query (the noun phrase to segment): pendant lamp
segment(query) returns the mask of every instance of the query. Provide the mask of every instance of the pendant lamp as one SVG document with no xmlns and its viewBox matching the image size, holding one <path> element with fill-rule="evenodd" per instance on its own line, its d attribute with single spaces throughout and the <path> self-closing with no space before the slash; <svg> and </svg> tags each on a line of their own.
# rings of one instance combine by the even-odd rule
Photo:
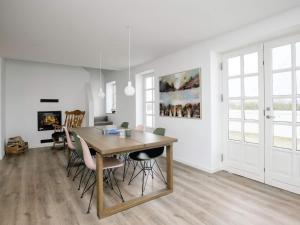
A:
<svg viewBox="0 0 300 225">
<path fill-rule="evenodd" d="M 128 84 L 125 88 L 124 91 L 126 96 L 133 96 L 135 93 L 135 89 L 132 85 L 131 78 L 131 29 L 128 25 L 127 30 L 128 28 L 128 56 L 129 60 L 128 77 Z"/>
<path fill-rule="evenodd" d="M 100 77 L 99 82 L 100 82 L 99 86 L 100 84 L 98 95 L 100 98 L 104 98 L 105 96 L 105 94 L 102 88 L 102 54 L 100 54 Z"/>
</svg>

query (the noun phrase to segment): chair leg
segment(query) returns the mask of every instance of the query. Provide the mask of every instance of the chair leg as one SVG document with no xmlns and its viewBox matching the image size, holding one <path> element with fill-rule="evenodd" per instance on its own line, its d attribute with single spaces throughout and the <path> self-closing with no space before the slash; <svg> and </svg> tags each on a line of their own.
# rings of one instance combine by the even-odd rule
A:
<svg viewBox="0 0 300 225">
<path fill-rule="evenodd" d="M 166 185 L 167 183 L 167 182 L 163 174 L 161 169 L 158 164 L 156 160 L 153 161 L 155 161 L 152 168 L 153 168 L 155 164 L 156 164 L 156 165 L 159 170 L 160 174 L 163 179 L 163 181 Z"/>
<path fill-rule="evenodd" d="M 69 177 L 71 175 L 71 171 L 73 167 L 73 165 L 75 165 L 77 160 L 80 158 L 78 157 L 77 156 L 74 152 L 73 156 L 74 155 L 72 159 L 72 163 L 71 161 L 68 169 L 67 177 Z"/>
<path fill-rule="evenodd" d="M 75 180 L 81 173 L 85 168 L 85 166 L 83 165 L 79 165 L 73 178 L 73 181 L 75 181 Z M 84 167 L 80 169 L 81 166 L 82 166 Z"/>
<path fill-rule="evenodd" d="M 87 213 L 88 214 L 89 214 L 91 206 L 93 196 L 95 187 L 96 186 L 96 182 L 94 182 L 91 195 L 88 208 Z"/>
<path fill-rule="evenodd" d="M 124 199 L 120 189 L 117 181 L 113 172 L 111 172 L 113 179 L 118 191 L 118 194 L 116 193 L 121 199 L 123 203 L 124 201 Z"/>
<path fill-rule="evenodd" d="M 133 165 L 134 163 L 134 168 L 131 176 L 128 184 L 129 186 L 130 184 L 133 179 L 134 174 L 136 169 L 136 166 L 134 162 Z"/>
<path fill-rule="evenodd" d="M 84 167 L 82 173 L 79 184 L 78 189 L 79 191 L 81 187 L 81 185 L 85 177 L 86 173 L 85 174 L 86 167 Z"/>
<path fill-rule="evenodd" d="M 67 172 L 69 168 L 70 167 L 72 162 L 75 158 L 76 156 L 74 152 L 70 152 L 70 156 L 68 158 L 68 163 L 66 168 Z"/>
<path fill-rule="evenodd" d="M 76 168 L 75 175 L 74 173 L 73 182 L 75 178 L 75 177 L 77 174 L 80 167 L 80 163 Z M 74 162 L 74 166 L 78 160 L 79 162 L 79 159 L 78 159 Z"/>
<path fill-rule="evenodd" d="M 123 173 L 123 182 L 124 182 L 129 168 L 131 163 L 131 159 L 129 158 L 129 154 L 126 154 L 124 158 L 124 162 Z"/>
<path fill-rule="evenodd" d="M 134 176 L 135 171 L 138 165 L 137 166 L 138 162 L 137 162 L 134 167 L 134 169 L 129 182 L 128 185 L 130 185 L 133 180 L 142 172 L 144 173 L 143 169 L 142 169 Z"/>
<path fill-rule="evenodd" d="M 92 177 L 93 173 L 93 171 L 90 171 L 90 173 L 86 184 L 81 195 L 81 198 L 83 198 L 84 194 L 88 191 L 90 187 L 88 189 L 88 185 L 91 177 Z"/>
<path fill-rule="evenodd" d="M 152 166 L 151 164 L 151 162 L 150 160 L 150 165 L 151 171 L 152 179 L 154 179 L 154 175 L 153 168 L 155 161 Z"/>
<path fill-rule="evenodd" d="M 125 174 L 124 178 L 123 176 L 123 181 L 124 181 L 129 169 L 130 165 L 133 164 L 131 159 L 129 158 L 128 158 L 126 167 L 123 167 L 126 169 Z M 124 166 L 125 166 L 125 165 L 124 164 Z"/>
<path fill-rule="evenodd" d="M 67 172 L 70 165 L 70 163 L 72 160 L 72 154 L 70 154 L 70 157 L 69 155 L 67 165 L 66 168 Z"/>
<path fill-rule="evenodd" d="M 113 189 L 114 191 L 113 186 L 112 179 L 111 178 L 112 170 L 109 169 L 105 172 L 107 172 L 108 180 L 109 183 L 112 191 Z"/>
<path fill-rule="evenodd" d="M 128 162 L 127 161 L 127 156 L 125 153 L 124 160 L 123 173 L 123 182 L 124 182 L 126 174 L 126 167 Z"/>
<path fill-rule="evenodd" d="M 148 179 L 149 175 L 150 174 L 152 170 L 151 169 L 151 160 L 150 162 L 150 166 L 148 166 L 148 161 L 146 161 L 145 164 L 145 171 L 149 171 L 146 173 L 145 172 L 146 179 L 144 183 L 144 191 L 145 191 Z"/>
</svg>

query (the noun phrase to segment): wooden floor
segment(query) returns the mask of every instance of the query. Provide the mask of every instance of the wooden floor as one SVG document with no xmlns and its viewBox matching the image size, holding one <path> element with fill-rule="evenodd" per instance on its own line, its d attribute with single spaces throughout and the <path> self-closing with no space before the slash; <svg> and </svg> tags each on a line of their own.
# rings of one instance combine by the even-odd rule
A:
<svg viewBox="0 0 300 225">
<path fill-rule="evenodd" d="M 82 199 L 77 188 L 78 181 L 73 182 L 70 178 L 66 177 L 65 169 L 66 157 L 64 151 L 54 151 L 49 149 L 29 150 L 25 155 L 8 157 L 0 162 L 0 225 L 7 225 L 70 225 L 92 225 L 99 224 L 116 225 L 155 224 L 159 225 L 212 224 L 264 224 L 289 224 L 300 224 L 300 196 L 241 177 L 224 172 L 210 174 L 176 163 L 174 165 L 174 193 L 133 208 L 102 220 L 98 220 L 94 203 L 90 214 L 86 214 L 88 196 Z M 127 184 L 122 182 L 122 189 L 133 190 L 140 193 L 140 186 L 137 182 L 132 184 L 129 189 Z M 149 189 L 154 188 L 155 182 L 160 183 L 157 178 L 149 185 Z"/>
</svg>

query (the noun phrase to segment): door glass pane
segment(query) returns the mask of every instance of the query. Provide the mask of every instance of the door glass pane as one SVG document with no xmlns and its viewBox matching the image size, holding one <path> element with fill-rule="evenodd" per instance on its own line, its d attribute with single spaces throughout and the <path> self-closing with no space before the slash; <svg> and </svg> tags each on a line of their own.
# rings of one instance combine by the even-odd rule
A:
<svg viewBox="0 0 300 225">
<path fill-rule="evenodd" d="M 228 81 L 228 85 L 229 97 L 240 97 L 241 95 L 241 82 L 240 78 L 235 78 L 233 79 L 229 79 Z"/>
<path fill-rule="evenodd" d="M 245 96 L 248 97 L 254 97 L 258 96 L 258 76 L 252 76 L 250 77 L 246 77 L 244 78 L 244 82 Z"/>
<path fill-rule="evenodd" d="M 153 116 L 151 116 L 147 115 L 146 118 L 146 127 L 153 127 Z"/>
<path fill-rule="evenodd" d="M 247 121 L 244 125 L 244 129 L 245 141 L 247 142 L 254 143 L 258 143 L 259 141 L 259 124 L 257 123 L 247 123 Z"/>
<path fill-rule="evenodd" d="M 296 44 L 296 66 L 300 66 L 300 42 L 299 42 L 297 43 Z"/>
<path fill-rule="evenodd" d="M 146 100 L 147 102 L 152 101 L 154 101 L 153 90 L 147 90 L 146 93 Z"/>
<path fill-rule="evenodd" d="M 297 150 L 300 150 L 300 128 L 298 125 L 297 130 Z"/>
<path fill-rule="evenodd" d="M 154 88 L 153 85 L 153 77 L 146 77 L 145 82 L 146 89 L 150 89 Z"/>
<path fill-rule="evenodd" d="M 245 74 L 258 73 L 258 54 L 259 53 L 255 52 L 250 54 L 244 55 L 244 72 Z"/>
<path fill-rule="evenodd" d="M 287 148 L 291 149 L 292 147 L 292 127 L 287 125 L 283 125 L 275 124 L 273 126 L 273 146 L 276 147 Z"/>
<path fill-rule="evenodd" d="M 273 109 L 274 121 L 283 121 L 292 122 L 292 99 L 273 99 Z"/>
<path fill-rule="evenodd" d="M 285 72 L 281 73 L 274 73 L 273 76 L 273 95 L 291 95 L 291 72 Z"/>
<path fill-rule="evenodd" d="M 258 99 L 248 99 L 244 101 L 244 109 L 245 119 L 248 120 L 258 120 L 259 116 L 259 112 Z"/>
<path fill-rule="evenodd" d="M 153 103 L 146 103 L 146 114 L 153 114 Z"/>
<path fill-rule="evenodd" d="M 241 117 L 241 100 L 230 100 L 229 103 L 229 118 L 231 118 L 240 119 Z"/>
<path fill-rule="evenodd" d="M 232 140 L 241 140 L 241 122 L 237 121 L 229 121 L 229 139 Z"/>
<path fill-rule="evenodd" d="M 272 69 L 274 70 L 290 68 L 291 66 L 291 45 L 285 45 L 283 46 L 282 46 L 275 48 L 272 49 Z"/>
<path fill-rule="evenodd" d="M 230 58 L 228 60 L 228 76 L 235 76 L 240 75 L 240 56 L 236 57 Z"/>
<path fill-rule="evenodd" d="M 300 94 L 300 70 L 298 70 L 296 71 L 296 75 L 297 89 L 297 94 Z"/>
</svg>

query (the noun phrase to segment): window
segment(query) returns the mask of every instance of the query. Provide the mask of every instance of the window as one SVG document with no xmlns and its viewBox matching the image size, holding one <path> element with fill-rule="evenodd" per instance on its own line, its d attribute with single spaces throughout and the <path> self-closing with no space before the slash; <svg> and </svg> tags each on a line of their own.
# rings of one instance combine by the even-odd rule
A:
<svg viewBox="0 0 300 225">
<path fill-rule="evenodd" d="M 106 113 L 115 113 L 116 111 L 116 83 L 117 82 L 114 81 L 106 83 Z"/>
<path fill-rule="evenodd" d="M 144 75 L 143 79 L 144 101 L 144 124 L 146 128 L 154 128 L 155 124 L 155 86 L 154 77 L 153 73 L 149 74 Z"/>
<path fill-rule="evenodd" d="M 259 54 L 257 50 L 253 52 L 246 52 L 237 56 L 231 57 L 227 59 L 228 90 L 228 139 L 236 141 L 244 141 L 248 143 L 257 144 L 259 143 L 259 72 Z"/>
</svg>

